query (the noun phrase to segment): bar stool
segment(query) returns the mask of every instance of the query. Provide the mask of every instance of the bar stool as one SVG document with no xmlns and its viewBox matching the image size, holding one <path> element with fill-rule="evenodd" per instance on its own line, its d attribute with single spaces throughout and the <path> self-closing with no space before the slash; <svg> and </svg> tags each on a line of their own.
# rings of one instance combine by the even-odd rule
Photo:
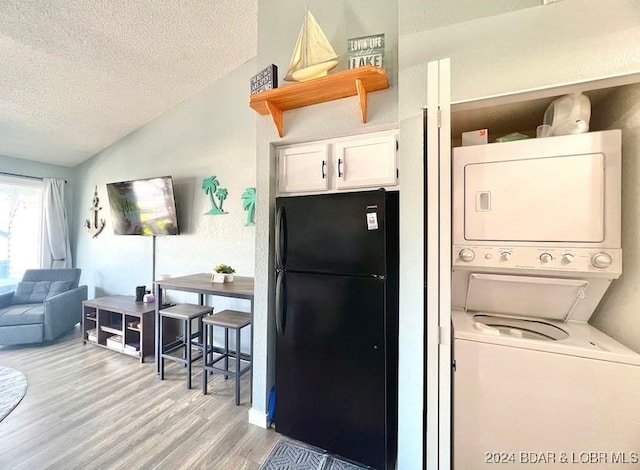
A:
<svg viewBox="0 0 640 470">
<path fill-rule="evenodd" d="M 202 336 L 203 329 L 202 324 L 203 318 L 212 313 L 213 307 L 191 304 L 178 304 L 159 311 L 160 317 L 159 327 L 160 355 L 160 380 L 164 380 L 164 363 L 165 359 L 181 363 L 185 365 L 187 369 L 187 388 L 191 389 L 191 377 L 192 363 L 201 358 L 202 354 L 194 358 L 192 355 L 192 346 L 202 350 L 203 343 Z M 184 333 L 182 339 L 168 344 L 164 344 L 164 318 L 171 318 L 177 320 L 182 321 Z M 192 333 L 192 321 L 197 319 L 199 328 L 197 333 Z M 171 354 L 173 352 L 184 347 L 183 357 L 181 358 Z M 199 341 L 195 344 L 192 340 L 197 337 Z"/>
<path fill-rule="evenodd" d="M 252 369 L 252 351 L 250 350 L 248 355 L 242 355 L 240 349 L 241 332 L 242 328 L 251 325 L 251 314 L 232 310 L 224 310 L 218 313 L 203 318 L 203 339 L 204 349 L 202 389 L 205 396 L 207 394 L 208 372 L 221 374 L 225 375 L 225 380 L 229 377 L 235 377 L 235 402 L 238 406 L 240 402 L 240 381 L 242 376 Z M 221 327 L 225 329 L 225 344 L 223 352 L 213 346 L 213 327 Z M 235 351 L 229 351 L 229 330 L 235 330 Z M 229 370 L 229 358 L 235 359 L 235 371 Z M 224 359 L 224 368 L 216 365 Z M 241 368 L 241 361 L 248 363 L 247 367 Z M 220 356 L 214 359 L 214 353 Z"/>
</svg>

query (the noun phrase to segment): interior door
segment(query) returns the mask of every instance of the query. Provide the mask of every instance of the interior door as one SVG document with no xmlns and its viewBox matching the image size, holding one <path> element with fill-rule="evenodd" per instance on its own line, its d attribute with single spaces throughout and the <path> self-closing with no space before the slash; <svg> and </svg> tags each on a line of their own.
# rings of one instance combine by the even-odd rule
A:
<svg viewBox="0 0 640 470">
<path fill-rule="evenodd" d="M 449 58 L 428 63 L 427 97 L 426 154 L 425 198 L 426 202 L 426 263 L 425 322 L 426 326 L 425 397 L 425 461 L 427 469 L 434 470 L 451 467 L 451 375 L 452 371 L 451 342 L 451 147 L 450 98 L 450 63 Z"/>
</svg>

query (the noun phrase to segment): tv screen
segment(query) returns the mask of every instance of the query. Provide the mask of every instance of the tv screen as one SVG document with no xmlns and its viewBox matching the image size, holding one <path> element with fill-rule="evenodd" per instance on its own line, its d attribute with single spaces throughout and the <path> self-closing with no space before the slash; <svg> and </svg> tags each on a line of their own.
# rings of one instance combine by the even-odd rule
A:
<svg viewBox="0 0 640 470">
<path fill-rule="evenodd" d="M 116 235 L 179 235 L 172 176 L 166 176 L 146 179 L 109 183 L 107 185 L 107 190 L 112 217 L 114 231 Z"/>
</svg>

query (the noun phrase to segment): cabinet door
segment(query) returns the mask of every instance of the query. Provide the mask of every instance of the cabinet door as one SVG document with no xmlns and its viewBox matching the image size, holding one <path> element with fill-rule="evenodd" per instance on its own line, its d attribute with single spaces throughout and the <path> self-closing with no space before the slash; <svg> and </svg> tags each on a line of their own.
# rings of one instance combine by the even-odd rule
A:
<svg viewBox="0 0 640 470">
<path fill-rule="evenodd" d="M 395 185 L 397 181 L 396 148 L 396 135 L 383 135 L 335 143 L 336 189 L 341 189 L 367 187 L 377 187 Z"/>
<path fill-rule="evenodd" d="M 328 190 L 329 174 L 328 145 L 323 144 L 282 148 L 278 150 L 278 171 L 279 179 L 278 188 L 280 193 L 295 192 L 320 191 Z"/>
</svg>

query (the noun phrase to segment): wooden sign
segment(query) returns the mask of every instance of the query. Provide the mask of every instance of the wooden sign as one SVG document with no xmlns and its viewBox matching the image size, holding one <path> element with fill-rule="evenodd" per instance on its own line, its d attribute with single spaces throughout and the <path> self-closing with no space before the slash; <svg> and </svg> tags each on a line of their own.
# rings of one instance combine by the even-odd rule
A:
<svg viewBox="0 0 640 470">
<path fill-rule="evenodd" d="M 277 71 L 277 66 L 272 64 L 251 78 L 250 82 L 251 94 L 259 93 L 262 92 L 277 88 L 278 84 Z"/>
<path fill-rule="evenodd" d="M 383 34 L 374 35 L 348 39 L 348 49 L 347 47 L 349 69 L 352 69 L 369 65 L 377 67 L 383 67 L 385 42 Z"/>
</svg>

